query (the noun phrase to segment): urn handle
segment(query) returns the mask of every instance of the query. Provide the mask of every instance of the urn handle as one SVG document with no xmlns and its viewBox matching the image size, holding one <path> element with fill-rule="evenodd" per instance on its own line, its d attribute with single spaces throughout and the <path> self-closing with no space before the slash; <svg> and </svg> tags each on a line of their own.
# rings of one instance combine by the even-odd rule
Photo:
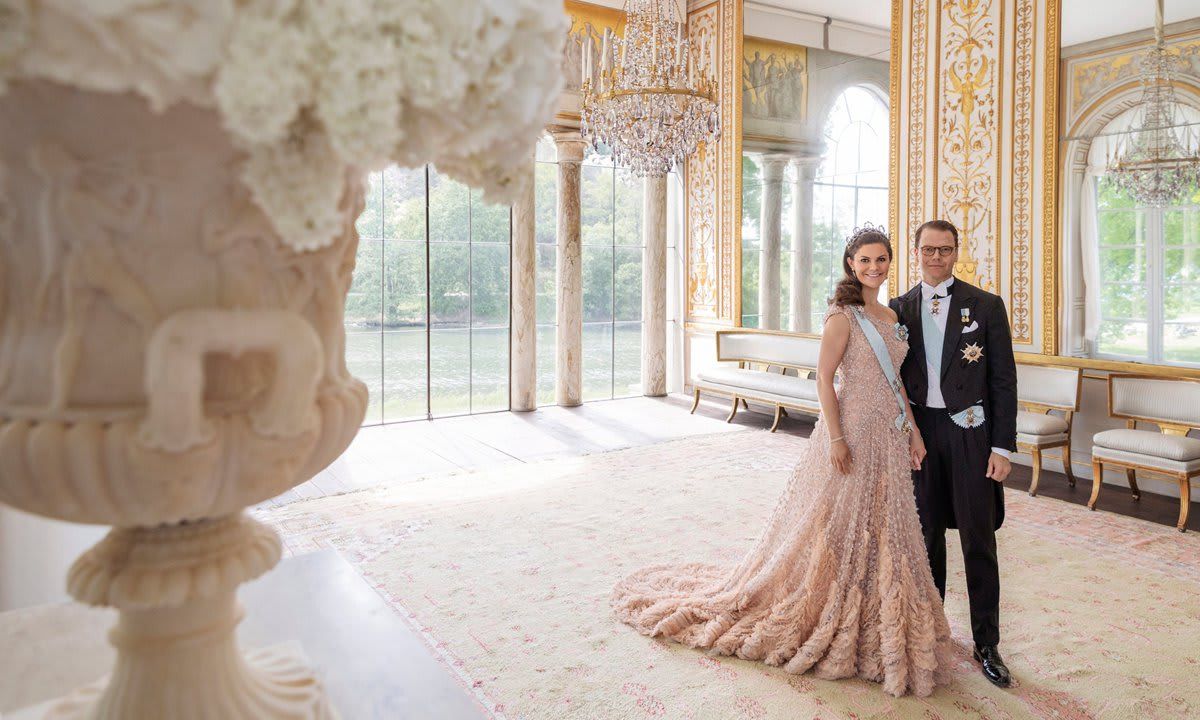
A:
<svg viewBox="0 0 1200 720">
<path fill-rule="evenodd" d="M 322 370 L 322 341 L 308 321 L 296 312 L 281 310 L 225 310 L 211 309 L 179 311 L 156 326 L 146 349 L 145 386 L 148 397 L 148 412 L 140 430 L 140 441 L 148 447 L 177 453 L 210 442 L 215 430 L 204 414 L 204 357 L 215 352 L 235 357 L 249 351 L 268 352 L 274 356 L 274 373 L 263 401 L 249 410 L 252 428 L 261 435 L 271 437 L 291 437 L 313 428 L 317 421 L 314 405 Z"/>
</svg>

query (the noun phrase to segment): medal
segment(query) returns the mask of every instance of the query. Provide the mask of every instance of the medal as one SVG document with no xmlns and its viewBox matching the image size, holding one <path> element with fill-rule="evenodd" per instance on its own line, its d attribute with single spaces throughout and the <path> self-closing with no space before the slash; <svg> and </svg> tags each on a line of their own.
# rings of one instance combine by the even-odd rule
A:
<svg viewBox="0 0 1200 720">
<path fill-rule="evenodd" d="M 940 307 L 940 296 L 934 296 L 932 300 L 931 311 L 931 315 L 938 315 Z"/>
<path fill-rule="evenodd" d="M 961 321 L 963 325 L 969 325 L 971 321 L 970 318 L 970 312 L 969 308 L 962 308 L 961 311 Z"/>
<path fill-rule="evenodd" d="M 973 343 L 966 346 L 963 350 L 963 359 L 970 363 L 977 362 L 983 355 L 982 347 L 977 344 Z"/>
</svg>

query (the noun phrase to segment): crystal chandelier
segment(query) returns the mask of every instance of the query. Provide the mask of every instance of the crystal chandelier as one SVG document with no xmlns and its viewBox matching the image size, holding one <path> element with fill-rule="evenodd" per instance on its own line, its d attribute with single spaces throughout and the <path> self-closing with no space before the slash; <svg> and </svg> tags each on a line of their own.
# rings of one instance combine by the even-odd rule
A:
<svg viewBox="0 0 1200 720">
<path fill-rule="evenodd" d="M 716 84 L 702 76 L 686 35 L 676 0 L 627 0 L 625 7 L 627 19 L 624 39 L 606 28 L 597 69 L 593 65 L 592 38 L 586 39 L 583 53 L 581 135 L 594 146 L 602 143 L 611 149 L 615 163 L 641 177 L 662 175 L 679 166 L 700 144 L 720 135 Z M 701 44 L 700 57 L 706 56 L 707 47 Z"/>
<path fill-rule="evenodd" d="M 1172 85 L 1173 75 L 1184 65 L 1179 55 L 1168 51 L 1163 38 L 1163 0 L 1156 0 L 1155 44 L 1140 61 L 1142 93 L 1137 122 L 1116 145 L 1107 162 L 1107 172 L 1117 185 L 1143 206 L 1162 207 L 1173 204 L 1200 185 L 1200 158 L 1189 130 L 1186 134 L 1186 148 L 1178 131 L 1186 125 Z"/>
</svg>

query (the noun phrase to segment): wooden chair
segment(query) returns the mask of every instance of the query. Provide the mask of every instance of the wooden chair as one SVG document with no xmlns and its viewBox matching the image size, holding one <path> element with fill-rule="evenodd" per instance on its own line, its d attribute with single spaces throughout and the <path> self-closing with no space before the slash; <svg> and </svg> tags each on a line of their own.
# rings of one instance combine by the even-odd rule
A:
<svg viewBox="0 0 1200 720">
<path fill-rule="evenodd" d="M 1017 417 L 1017 445 L 1019 450 L 1029 453 L 1032 459 L 1032 479 L 1028 494 L 1036 496 L 1041 472 L 1043 451 L 1061 447 L 1062 462 L 1069 486 L 1074 487 L 1076 482 L 1071 465 L 1071 432 L 1074 413 L 1078 411 L 1082 376 L 1082 369 L 1074 368 L 1021 364 L 1017 364 L 1019 410 Z M 1051 414 L 1053 410 L 1063 412 L 1062 416 Z"/>
<path fill-rule="evenodd" d="M 1174 379 L 1132 374 L 1111 374 L 1108 378 L 1108 407 L 1110 416 L 1127 419 L 1127 429 L 1108 430 L 1096 434 L 1093 439 L 1093 488 L 1088 507 L 1094 511 L 1099 495 L 1105 466 L 1124 467 L 1134 500 L 1140 498 L 1136 477 L 1137 470 L 1160 473 L 1176 479 L 1180 490 L 1180 512 L 1176 528 L 1185 532 L 1190 502 L 1190 481 L 1200 475 L 1200 438 L 1187 437 L 1188 431 L 1200 429 L 1200 379 L 1179 378 Z M 1153 423 L 1159 427 L 1159 431 L 1137 430 L 1138 420 Z"/>
</svg>

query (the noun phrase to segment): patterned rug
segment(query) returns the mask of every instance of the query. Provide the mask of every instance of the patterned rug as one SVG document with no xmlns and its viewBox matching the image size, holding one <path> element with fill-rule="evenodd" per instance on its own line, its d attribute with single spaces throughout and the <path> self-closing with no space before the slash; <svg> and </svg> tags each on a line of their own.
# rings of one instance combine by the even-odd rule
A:
<svg viewBox="0 0 1200 720">
<path fill-rule="evenodd" d="M 747 430 L 533 465 L 513 465 L 308 501 L 260 512 L 259 516 L 279 528 L 290 554 L 334 547 L 358 568 L 495 718 L 707 718 L 722 719 L 949 718 L 1174 719 L 1200 716 L 1200 536 L 1058 501 L 1008 492 L 1006 525 L 998 535 L 1002 574 L 1001 647 L 1018 684 L 1005 692 L 988 684 L 969 657 L 970 631 L 960 551 L 951 532 L 948 614 L 959 648 L 954 683 L 925 698 L 890 698 L 875 684 L 857 680 L 829 682 L 738 659 L 720 658 L 643 637 L 613 619 L 608 606 L 609 589 L 621 576 L 647 563 L 697 561 L 734 563 L 754 540 L 806 439 Z"/>
</svg>

